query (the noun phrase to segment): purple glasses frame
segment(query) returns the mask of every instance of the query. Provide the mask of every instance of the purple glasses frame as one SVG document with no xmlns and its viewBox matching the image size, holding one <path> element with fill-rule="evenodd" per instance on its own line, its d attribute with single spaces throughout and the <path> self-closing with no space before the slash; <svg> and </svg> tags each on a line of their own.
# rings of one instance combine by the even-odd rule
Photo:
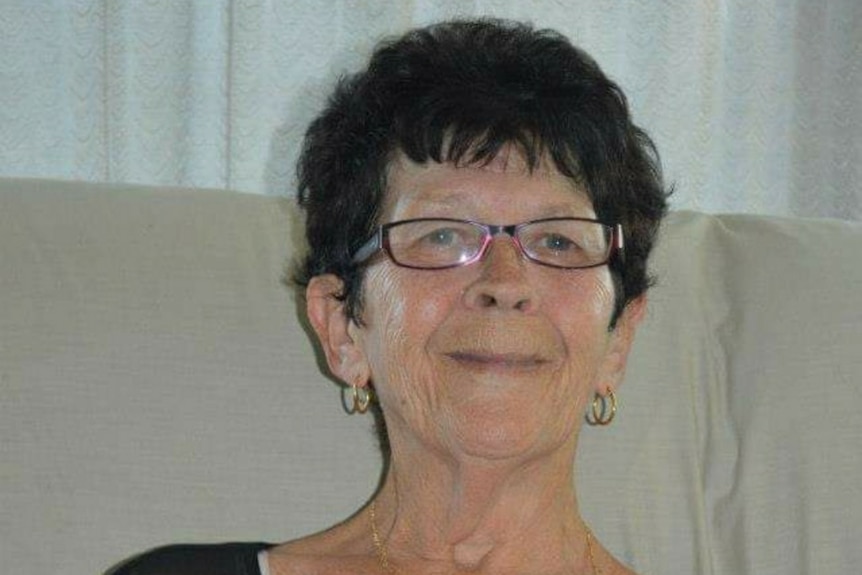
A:
<svg viewBox="0 0 862 575">
<path fill-rule="evenodd" d="M 385 252 L 391 261 L 401 267 L 423 270 L 438 270 L 466 266 L 481 260 L 487 252 L 488 247 L 495 236 L 502 233 L 509 236 L 522 254 L 529 260 L 540 265 L 560 269 L 587 269 L 607 264 L 617 254 L 622 255 L 624 251 L 623 231 L 620 224 L 610 225 L 595 219 L 570 217 L 551 217 L 507 225 L 487 224 L 470 220 L 451 218 L 418 218 L 395 221 L 380 225 L 375 232 L 363 245 L 358 248 L 351 260 L 353 264 L 362 264 L 379 251 Z M 475 255 L 464 261 L 442 266 L 431 267 L 410 265 L 399 261 L 392 253 L 389 241 L 389 230 L 394 227 L 405 224 L 425 221 L 438 221 L 468 224 L 484 229 L 485 233 L 482 245 Z M 540 260 L 529 254 L 519 240 L 518 233 L 521 228 L 533 224 L 553 221 L 575 221 L 588 222 L 602 225 L 607 231 L 610 237 L 608 253 L 602 261 L 583 266 L 560 266 Z"/>
</svg>

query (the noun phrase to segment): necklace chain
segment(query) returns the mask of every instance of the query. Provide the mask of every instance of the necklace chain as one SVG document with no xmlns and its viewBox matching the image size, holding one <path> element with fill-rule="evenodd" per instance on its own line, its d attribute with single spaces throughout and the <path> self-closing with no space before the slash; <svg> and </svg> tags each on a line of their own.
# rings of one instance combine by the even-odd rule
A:
<svg viewBox="0 0 862 575">
<path fill-rule="evenodd" d="M 398 571 L 391 567 L 389 563 L 387 550 L 385 546 L 382 542 L 378 531 L 376 519 L 376 500 L 373 500 L 370 506 L 370 518 L 372 534 L 372 539 L 379 565 L 386 573 L 390 573 L 394 575 L 399 575 Z"/>
<path fill-rule="evenodd" d="M 372 540 L 378 562 L 383 571 L 392 575 L 400 575 L 399 571 L 390 565 L 388 554 L 386 547 L 382 541 L 378 530 L 376 516 L 376 499 L 371 504 L 369 509 L 370 513 L 370 517 Z M 593 538 L 591 530 L 585 524 L 585 534 L 587 552 L 593 575 L 602 575 L 602 571 L 597 566 L 595 561 L 593 545 Z"/>
<path fill-rule="evenodd" d="M 586 545 L 589 559 L 593 575 L 602 575 L 602 571 L 597 567 L 595 560 L 593 546 L 593 536 L 591 531 L 588 526 L 584 525 L 586 536 Z"/>
</svg>

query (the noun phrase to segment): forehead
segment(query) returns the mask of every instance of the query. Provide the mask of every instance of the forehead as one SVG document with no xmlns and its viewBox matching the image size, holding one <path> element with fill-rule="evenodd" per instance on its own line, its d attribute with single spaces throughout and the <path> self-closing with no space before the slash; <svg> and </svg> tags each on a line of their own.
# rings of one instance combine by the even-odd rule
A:
<svg viewBox="0 0 862 575">
<path fill-rule="evenodd" d="M 442 216 L 492 219 L 497 222 L 510 222 L 557 216 L 595 217 L 592 203 L 584 189 L 573 181 L 559 173 L 551 161 L 544 160 L 531 171 L 522 155 L 506 147 L 488 163 L 459 166 L 449 163 L 429 162 L 420 165 L 399 154 L 389 166 L 383 214 L 385 219 L 403 219 L 409 217 Z"/>
</svg>

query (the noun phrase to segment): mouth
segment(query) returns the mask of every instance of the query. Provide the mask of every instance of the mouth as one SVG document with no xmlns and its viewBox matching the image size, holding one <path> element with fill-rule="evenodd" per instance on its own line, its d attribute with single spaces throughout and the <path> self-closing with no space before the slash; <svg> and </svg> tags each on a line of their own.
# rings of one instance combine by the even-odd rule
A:
<svg viewBox="0 0 862 575">
<path fill-rule="evenodd" d="M 515 370 L 515 371 L 536 369 L 547 364 L 549 360 L 537 354 L 513 352 L 505 353 L 481 351 L 458 351 L 447 353 L 447 357 L 456 362 L 469 368 L 484 370 Z"/>
</svg>

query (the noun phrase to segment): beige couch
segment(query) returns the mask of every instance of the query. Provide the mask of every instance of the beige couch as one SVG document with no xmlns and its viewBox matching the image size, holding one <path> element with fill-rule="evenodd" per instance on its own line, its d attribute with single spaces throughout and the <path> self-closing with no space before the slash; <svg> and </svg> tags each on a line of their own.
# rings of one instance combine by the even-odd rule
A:
<svg viewBox="0 0 862 575">
<path fill-rule="evenodd" d="M 11 575 L 98 574 L 125 556 L 162 543 L 182 541 L 283 540 L 327 526 L 361 506 L 377 483 L 380 464 L 369 417 L 345 415 L 337 386 L 320 375 L 313 348 L 297 316 L 296 296 L 281 283 L 297 229 L 288 201 L 228 192 L 3 179 L 0 183 L 0 570 Z M 859 574 L 862 554 L 862 225 L 836 222 L 674 212 L 667 221 L 654 263 L 661 280 L 651 294 L 651 311 L 636 344 L 616 421 L 608 429 L 586 428 L 579 458 L 583 510 L 597 534 L 616 554 L 645 574 Z"/>
</svg>

